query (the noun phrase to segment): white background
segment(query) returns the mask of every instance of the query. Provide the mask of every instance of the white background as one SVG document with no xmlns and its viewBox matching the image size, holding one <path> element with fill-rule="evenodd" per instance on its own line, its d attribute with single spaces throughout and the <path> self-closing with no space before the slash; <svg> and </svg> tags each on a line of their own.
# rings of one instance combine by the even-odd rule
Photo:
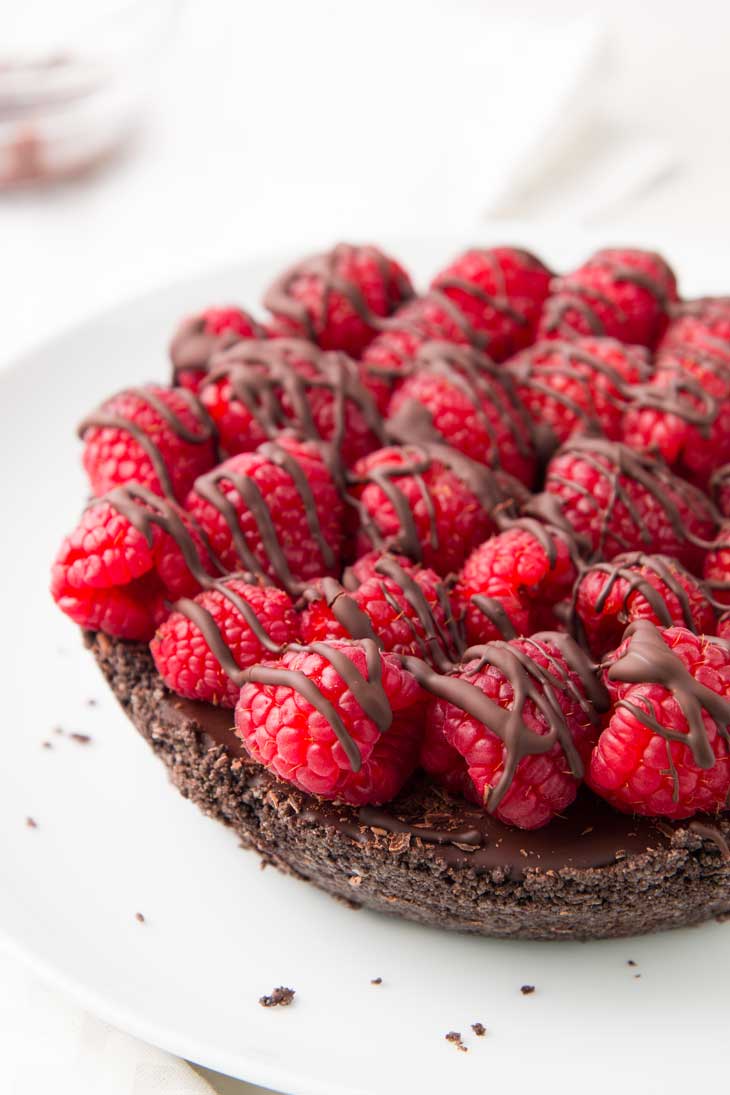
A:
<svg viewBox="0 0 730 1095">
<path fill-rule="evenodd" d="M 50 190 L 31 191 L 0 197 L 0 355 L 5 359 L 89 312 L 162 282 L 256 252 L 331 243 L 337 238 L 377 238 L 378 233 L 439 233 L 473 224 L 478 241 L 480 216 L 516 216 L 604 227 L 606 240 L 658 241 L 666 231 L 730 246 L 729 6 L 712 0 L 615 0 L 589 8 L 581 1 L 451 0 L 340 2 L 281 0 L 192 0 L 182 10 L 172 42 L 160 57 L 142 124 L 119 156 L 94 176 Z M 0 1091 L 28 1095 L 49 1089 L 81 1095 L 101 1090 L 84 1063 L 118 1051 L 113 1037 L 41 986 L 13 961 L 0 955 Z M 560 77 L 583 57 L 590 63 L 577 77 L 581 93 L 561 104 L 557 118 L 541 109 L 566 91 Z M 129 1086 L 136 1095 L 154 1091 L 195 1092 L 198 1078 L 180 1071 L 164 1086 Z M 217 1092 L 243 1092 L 244 1086 L 216 1078 Z M 34 1052 L 40 1031 L 51 1052 Z"/>
</svg>

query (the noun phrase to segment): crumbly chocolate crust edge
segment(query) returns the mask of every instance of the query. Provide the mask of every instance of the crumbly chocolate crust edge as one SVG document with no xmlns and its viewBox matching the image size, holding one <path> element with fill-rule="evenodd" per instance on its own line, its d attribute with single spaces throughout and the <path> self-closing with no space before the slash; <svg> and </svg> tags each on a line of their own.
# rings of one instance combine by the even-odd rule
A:
<svg viewBox="0 0 730 1095">
<path fill-rule="evenodd" d="M 627 857 L 600 868 L 525 871 L 524 877 L 512 878 L 506 870 L 448 864 L 433 844 L 363 826 L 359 839 L 308 814 L 308 797 L 281 783 L 255 763 L 233 759 L 224 748 L 205 738 L 194 719 L 173 715 L 170 694 L 165 688 L 144 645 L 113 640 L 101 633 L 87 633 L 83 636 L 124 711 L 164 763 L 176 788 L 206 814 L 230 825 L 245 846 L 256 849 L 265 861 L 314 884 L 341 900 L 434 926 L 492 936 L 533 939 L 584 939 L 628 936 L 695 924 L 730 911 L 730 864 L 716 847 L 688 829 L 678 829 L 668 847 Z"/>
</svg>

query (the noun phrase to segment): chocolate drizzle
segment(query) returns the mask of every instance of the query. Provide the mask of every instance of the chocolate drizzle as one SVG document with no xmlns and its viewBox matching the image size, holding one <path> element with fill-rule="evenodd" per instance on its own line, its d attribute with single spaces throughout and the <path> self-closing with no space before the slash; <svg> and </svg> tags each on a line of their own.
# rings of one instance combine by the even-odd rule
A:
<svg viewBox="0 0 730 1095">
<path fill-rule="evenodd" d="M 543 328 L 548 333 L 558 331 L 571 311 L 577 312 L 585 322 L 592 334 L 599 336 L 607 334 L 604 322 L 594 305 L 600 304 L 612 312 L 618 323 L 625 323 L 628 317 L 614 299 L 586 284 L 577 275 L 554 278 L 551 286 L 552 294 L 545 303 L 543 314 L 544 319 Z M 631 283 L 650 294 L 660 309 L 666 311 L 669 304 L 669 294 L 660 277 L 653 277 L 647 272 L 628 266 L 616 266 L 611 269 L 611 277 L 615 283 Z M 589 268 L 610 258 L 610 252 L 598 252 L 585 266 Z M 659 255 L 652 255 L 654 262 L 669 280 L 671 272 Z"/>
<path fill-rule="evenodd" d="M 495 786 L 490 788 L 484 806 L 490 813 L 496 810 L 510 786 L 519 763 L 524 757 L 544 754 L 559 743 L 576 780 L 583 776 L 583 766 L 556 695 L 562 693 L 579 706 L 588 721 L 597 722 L 608 705 L 607 696 L 595 673 L 595 668 L 584 652 L 569 636 L 555 632 L 543 632 L 523 641 L 549 662 L 548 670 L 524 650 L 500 640 L 468 649 L 464 655 L 466 665 L 459 677 L 439 675 L 419 659 L 404 657 L 404 663 L 425 690 L 455 706 L 480 722 L 498 737 L 504 745 L 504 760 L 501 774 Z M 467 678 L 477 676 L 490 666 L 499 670 L 510 684 L 513 694 L 512 707 L 504 709 Z M 524 718 L 524 707 L 529 700 L 534 705 L 549 727 L 545 734 L 538 734 L 528 726 Z M 550 651 L 550 646 L 557 647 L 566 664 L 562 664 Z M 575 674 L 584 691 L 576 686 L 568 670 Z"/>
<path fill-rule="evenodd" d="M 343 651 L 328 643 L 317 642 L 304 646 L 290 643 L 287 650 L 304 654 L 315 653 L 329 662 L 345 683 L 366 716 L 372 720 L 381 734 L 389 730 L 393 715 L 387 695 L 382 684 L 382 669 L 379 650 L 374 640 L 364 638 L 357 643 L 365 652 L 367 672 L 366 678 Z M 348 731 L 337 709 L 310 677 L 300 670 L 279 666 L 257 665 L 241 671 L 244 680 L 270 686 L 292 688 L 326 718 L 343 749 L 353 772 L 358 773 L 363 765 L 359 747 Z"/>
<path fill-rule="evenodd" d="M 511 297 L 508 291 L 507 279 L 495 249 L 472 249 L 471 253 L 479 255 L 480 259 L 489 269 L 497 289 L 496 293 L 489 293 L 473 282 L 447 273 L 439 276 L 434 281 L 431 293 L 444 308 L 456 307 L 448 294 L 450 290 L 469 296 L 486 310 L 492 310 L 521 328 L 529 328 L 531 318 L 517 307 L 517 301 Z M 519 249 L 512 249 L 513 253 L 519 256 L 521 262 L 524 267 L 547 273 L 547 268 L 530 252 Z M 488 344 L 489 334 L 480 334 L 479 338 L 482 344 Z M 472 339 L 468 340 L 474 344 L 479 344 Z"/>
<path fill-rule="evenodd" d="M 386 298 L 391 309 L 414 294 L 408 277 L 377 248 L 340 243 L 327 252 L 307 257 L 286 270 L 270 285 L 263 298 L 264 306 L 276 316 L 283 316 L 301 329 L 309 340 L 316 341 L 319 326 L 327 316 L 330 299 L 334 293 L 345 298 L 352 310 L 369 328 L 381 329 L 384 325 L 384 317 L 373 312 L 358 285 L 339 272 L 350 265 L 358 256 L 376 265 L 384 285 Z M 307 305 L 292 294 L 292 288 L 301 277 L 316 278 L 322 286 L 319 316 L 312 315 Z"/>
<path fill-rule="evenodd" d="M 591 409 L 593 394 L 591 378 L 597 374 L 607 382 L 601 389 L 601 399 L 623 411 L 637 389 L 637 384 L 629 384 L 613 366 L 603 358 L 569 341 L 556 339 L 549 342 L 539 342 L 515 357 L 509 364 L 509 372 L 518 386 L 546 397 L 562 406 L 581 422 L 583 434 L 600 436 L 603 432 L 600 421 Z M 632 355 L 642 381 L 648 380 L 651 370 L 648 351 L 636 346 L 622 349 Z M 588 398 L 589 405 L 579 403 L 564 390 L 561 384 L 549 383 L 554 379 L 580 385 Z M 549 436 L 541 447 L 549 450 L 558 444 L 550 424 L 542 421 L 538 426 L 538 438 L 542 432 Z"/>
<path fill-rule="evenodd" d="M 241 340 L 241 335 L 234 330 L 228 329 L 218 334 L 210 333 L 206 330 L 206 318 L 203 314 L 190 316 L 182 321 L 170 344 L 169 353 L 173 367 L 173 384 L 177 384 L 182 373 L 190 371 L 205 371 L 212 355 L 216 352 L 224 350 Z M 251 337 L 266 338 L 265 329 L 248 317 L 252 330 Z"/>
<path fill-rule="evenodd" d="M 385 554 L 375 566 L 376 575 L 386 579 L 379 584 L 380 594 L 400 618 L 409 625 L 414 641 L 421 647 L 423 656 L 442 672 L 449 672 L 458 660 L 463 649 L 462 629 L 454 618 L 446 585 L 439 581 L 436 591 L 439 603 L 446 620 L 446 629 L 436 619 L 421 586 L 393 557 Z M 326 578 L 319 581 L 319 590 L 327 605 L 350 638 L 355 639 L 369 638 L 382 647 L 381 641 L 375 632 L 369 617 L 346 588 L 334 579 Z M 391 590 L 392 585 L 398 589 L 406 602 L 413 609 L 421 628 L 421 632 Z M 305 592 L 305 600 L 315 600 L 318 594 L 315 588 Z"/>
<path fill-rule="evenodd" d="M 245 534 L 240 525 L 236 509 L 222 486 L 226 482 L 240 495 L 255 520 L 264 551 L 280 584 L 291 593 L 300 593 L 306 585 L 293 577 L 277 534 L 266 500 L 253 477 L 238 473 L 222 465 L 197 479 L 194 490 L 221 514 L 229 529 L 234 547 L 244 570 L 265 583 L 269 580 L 266 570 L 248 545 Z M 267 442 L 259 447 L 259 452 L 286 472 L 294 484 L 302 502 L 308 527 L 321 553 L 325 567 L 330 568 L 334 565 L 334 554 L 322 531 L 315 500 L 305 474 L 296 460 L 282 447 L 274 442 Z"/>
<path fill-rule="evenodd" d="M 700 502 L 706 511 L 708 524 L 716 524 L 717 515 L 704 495 L 688 483 L 671 473 L 666 465 L 623 444 L 602 439 L 575 437 L 557 451 L 556 460 L 565 455 L 576 455 L 608 480 L 611 488 L 607 506 L 590 490 L 572 479 L 567 479 L 557 472 L 553 463 L 548 469 L 546 485 L 549 493 L 551 483 L 562 486 L 572 493 L 580 496 L 584 508 L 593 508 L 601 518 L 594 556 L 599 558 L 605 554 L 605 542 L 609 535 L 625 549 L 630 550 L 634 546 L 624 540 L 613 518 L 614 509 L 618 502 L 625 506 L 645 543 L 652 544 L 652 535 L 645 525 L 641 514 L 634 504 L 627 488 L 630 482 L 636 482 L 647 491 L 661 508 L 679 542 L 689 544 L 707 550 L 713 541 L 703 539 L 689 530 L 674 498 L 681 494 L 686 499 L 689 510 L 699 517 L 697 506 Z"/>
<path fill-rule="evenodd" d="M 245 406 L 264 434 L 274 440 L 284 429 L 293 428 L 301 438 L 316 441 L 327 440 L 340 456 L 348 427 L 348 405 L 356 406 L 375 441 L 384 441 L 383 424 L 373 397 L 361 382 L 357 364 L 344 353 L 323 352 L 310 342 L 300 339 L 276 339 L 265 341 L 245 340 L 212 358 L 204 386 L 226 379 L 230 384 L 234 398 Z M 332 438 L 323 439 L 317 429 L 310 404 L 311 394 L 323 390 L 331 394 L 334 406 Z"/>
<path fill-rule="evenodd" d="M 476 416 L 490 441 L 490 446 L 483 462 L 493 467 L 500 466 L 500 457 L 497 432 L 493 421 L 484 409 L 487 404 L 497 412 L 501 424 L 508 427 L 518 452 L 525 457 L 533 456 L 533 425 L 532 420 L 517 394 L 509 373 L 495 365 L 488 357 L 472 348 L 439 341 L 433 341 L 422 344 L 413 361 L 413 372 L 419 376 L 424 373 L 443 378 L 467 398 L 474 408 Z"/>
<path fill-rule="evenodd" d="M 185 389 L 177 389 L 176 394 L 179 399 L 183 400 L 194 417 L 198 426 L 196 430 L 189 429 L 180 417 L 150 388 L 138 387 L 125 390 L 121 395 L 133 396 L 153 409 L 180 440 L 190 444 L 203 444 L 210 441 L 215 435 L 215 428 L 206 410 L 195 396 Z M 131 419 L 123 415 L 105 412 L 104 406 L 84 418 L 77 428 L 78 436 L 83 439 L 88 430 L 94 428 L 111 428 L 128 432 L 149 458 L 165 495 L 172 497 L 174 492 L 168 468 L 161 450 L 155 440 L 153 432 L 148 432 Z"/>
<path fill-rule="evenodd" d="M 593 606 L 596 615 L 602 613 L 616 586 L 620 583 L 622 590 L 622 614 L 628 613 L 630 599 L 637 592 L 647 601 L 662 627 L 672 627 L 675 621 L 662 593 L 648 580 L 647 573 L 653 573 L 676 599 L 681 610 L 683 626 L 697 634 L 690 596 L 677 575 L 685 568 L 671 557 L 659 554 L 645 554 L 637 551 L 622 554 L 607 562 L 596 562 L 589 568 L 590 572 L 606 574 L 607 579 Z M 576 610 L 580 580 L 575 583 L 571 609 L 571 629 L 574 634 L 582 634 L 582 628 Z"/>
<path fill-rule="evenodd" d="M 656 684 L 671 692 L 679 705 L 688 727 L 686 733 L 663 726 L 656 716 L 649 698 L 640 694 L 634 699 L 620 698 L 616 704 L 625 708 L 643 725 L 669 742 L 678 742 L 688 747 L 697 766 L 703 769 L 712 768 L 716 761 L 709 739 L 703 716 L 703 710 L 714 721 L 722 738 L 730 745 L 730 700 L 713 691 L 692 676 L 682 660 L 665 642 L 655 624 L 640 619 L 629 626 L 625 634 L 628 646 L 623 655 L 608 667 L 608 680 L 632 684 Z M 730 644 L 719 638 L 707 636 L 703 640 L 708 644 L 720 646 L 730 653 Z M 675 783 L 675 801 L 679 793 L 677 772 L 668 749 L 669 760 Z"/>
</svg>

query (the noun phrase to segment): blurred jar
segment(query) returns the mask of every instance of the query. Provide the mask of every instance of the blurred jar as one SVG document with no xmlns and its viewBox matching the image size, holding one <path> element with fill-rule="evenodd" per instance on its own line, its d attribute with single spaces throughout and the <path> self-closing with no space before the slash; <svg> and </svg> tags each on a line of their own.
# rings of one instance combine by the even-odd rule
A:
<svg viewBox="0 0 730 1095">
<path fill-rule="evenodd" d="M 107 157 L 127 137 L 136 122 L 150 87 L 160 52 L 173 32 L 178 0 L 13 0 L 0 5 L 0 190 L 48 182 L 83 173 Z"/>
</svg>

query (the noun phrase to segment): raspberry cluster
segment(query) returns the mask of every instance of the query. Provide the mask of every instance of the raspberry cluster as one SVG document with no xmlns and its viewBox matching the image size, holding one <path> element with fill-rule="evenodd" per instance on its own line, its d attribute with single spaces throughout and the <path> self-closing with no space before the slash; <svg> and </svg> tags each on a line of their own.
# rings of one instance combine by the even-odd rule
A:
<svg viewBox="0 0 730 1095">
<path fill-rule="evenodd" d="M 418 768 L 447 792 L 469 798 L 506 824 L 528 829 L 542 826 L 570 807 L 582 782 L 620 811 L 679 818 L 726 809 L 730 779 L 730 298 L 681 301 L 673 271 L 659 255 L 637 249 L 601 250 L 573 271 L 557 276 L 533 254 L 515 247 L 471 248 L 451 261 L 418 296 L 404 267 L 376 247 L 340 244 L 283 272 L 263 295 L 270 319 L 261 322 L 239 306 L 209 308 L 183 320 L 171 342 L 172 382 L 122 390 L 89 415 L 79 428 L 92 500 L 52 564 L 52 594 L 80 627 L 148 645 L 162 680 L 177 695 L 234 709 L 236 730 L 252 758 L 302 791 L 356 806 L 389 802 Z"/>
</svg>

